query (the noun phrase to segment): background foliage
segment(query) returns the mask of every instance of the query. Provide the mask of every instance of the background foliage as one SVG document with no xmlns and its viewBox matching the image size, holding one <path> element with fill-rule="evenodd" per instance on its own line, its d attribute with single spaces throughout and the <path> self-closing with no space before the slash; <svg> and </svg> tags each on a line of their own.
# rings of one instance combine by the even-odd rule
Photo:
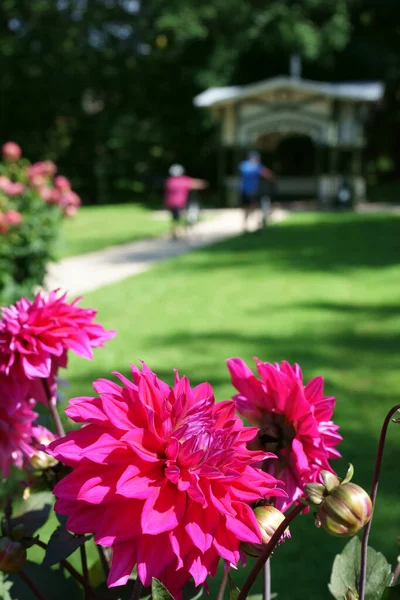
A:
<svg viewBox="0 0 400 600">
<path fill-rule="evenodd" d="M 174 159 L 184 162 L 190 171 L 215 181 L 215 129 L 208 114 L 192 107 L 192 98 L 208 85 L 240 84 L 288 72 L 289 54 L 295 51 L 302 55 L 304 78 L 326 80 L 360 80 L 383 79 L 388 87 L 383 109 L 377 111 L 370 135 L 370 146 L 366 152 L 370 178 L 392 179 L 400 171 L 398 93 L 400 72 L 399 31 L 394 25 L 400 16 L 400 5 L 394 0 L 378 3 L 373 0 L 271 0 L 187 1 L 132 0 L 3 0 L 0 7 L 0 69 L 2 77 L 1 137 L 18 141 L 34 160 L 45 156 L 57 161 L 87 202 L 119 201 L 159 189 L 167 167 Z"/>
</svg>

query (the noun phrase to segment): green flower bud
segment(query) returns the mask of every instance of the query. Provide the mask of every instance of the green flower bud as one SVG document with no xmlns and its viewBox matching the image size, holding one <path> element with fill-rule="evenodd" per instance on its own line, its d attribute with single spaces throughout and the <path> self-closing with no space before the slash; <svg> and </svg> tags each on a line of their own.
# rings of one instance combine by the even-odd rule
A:
<svg viewBox="0 0 400 600">
<path fill-rule="evenodd" d="M 352 588 L 348 588 L 348 589 L 345 596 L 344 595 L 344 600 L 359 600 L 359 596 L 357 592 Z"/>
<path fill-rule="evenodd" d="M 318 520 L 323 528 L 334 536 L 353 536 L 370 520 L 372 513 L 372 503 L 370 498 L 366 492 L 359 486 L 353 483 L 346 483 L 336 487 L 328 494 L 323 502 L 319 507 L 317 513 Z"/>
<path fill-rule="evenodd" d="M 30 459 L 30 463 L 33 468 L 38 471 L 43 471 L 51 467 L 55 466 L 58 462 L 55 458 L 42 451 L 38 450 Z"/>
<path fill-rule="evenodd" d="M 325 486 L 321 484 L 317 483 L 310 484 L 305 484 L 305 492 L 307 500 L 313 504 L 318 505 L 322 503 L 325 497 Z"/>
<path fill-rule="evenodd" d="M 262 543 L 258 544 L 252 543 L 241 543 L 241 550 L 250 556 L 257 557 L 261 555 L 265 547 L 269 542 L 273 535 L 285 518 L 285 517 L 279 510 L 272 506 L 267 505 L 263 506 L 260 506 L 254 509 L 254 514 L 260 528 L 262 539 Z M 287 528 L 280 539 L 279 543 L 282 543 L 286 538 L 290 536 L 289 528 Z"/>
<path fill-rule="evenodd" d="M 0 571 L 7 573 L 18 573 L 23 567 L 25 563 L 27 555 L 26 549 L 22 545 L 20 542 L 14 541 L 7 537 L 2 537 L 0 540 Z"/>
<path fill-rule="evenodd" d="M 329 492 L 339 485 L 340 481 L 338 477 L 333 473 L 329 471 L 323 470 L 321 472 L 321 476 L 325 485 L 326 490 Z"/>
</svg>

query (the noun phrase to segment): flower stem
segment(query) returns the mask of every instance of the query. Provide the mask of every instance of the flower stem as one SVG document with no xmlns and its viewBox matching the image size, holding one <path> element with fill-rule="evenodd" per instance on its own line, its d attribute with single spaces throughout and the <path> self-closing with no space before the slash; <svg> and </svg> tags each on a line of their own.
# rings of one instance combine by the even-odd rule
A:
<svg viewBox="0 0 400 600">
<path fill-rule="evenodd" d="M 103 547 L 99 545 L 96 545 L 100 559 L 103 569 L 106 578 L 108 577 L 109 571 L 110 570 L 109 561 L 108 561 Z"/>
<path fill-rule="evenodd" d="M 263 570 L 263 600 L 271 600 L 271 568 L 270 559 L 268 559 L 264 565 Z"/>
<path fill-rule="evenodd" d="M 305 509 L 305 505 L 298 503 L 290 512 L 279 526 L 269 541 L 260 557 L 257 560 L 254 566 L 246 580 L 236 600 L 245 600 L 263 567 L 266 561 L 268 560 L 279 541 L 282 535 L 293 519 Z"/>
<path fill-rule="evenodd" d="M 29 588 L 35 597 L 39 600 L 45 600 L 45 598 L 37 587 L 36 585 L 27 574 L 22 571 L 21 570 L 18 574 L 19 576 Z"/>
<path fill-rule="evenodd" d="M 141 593 L 143 589 L 143 585 L 139 577 L 137 577 L 134 587 L 132 596 L 132 600 L 139 600 Z"/>
<path fill-rule="evenodd" d="M 80 552 L 82 568 L 82 572 L 83 576 L 88 583 L 89 581 L 89 577 L 87 560 L 86 549 L 85 543 L 80 546 Z M 86 587 L 85 590 L 85 600 L 88 600 L 89 596 Z"/>
<path fill-rule="evenodd" d="M 224 563 L 224 570 L 221 581 L 216 599 L 217 600 L 223 600 L 225 591 L 228 581 L 228 576 L 229 570 L 225 568 L 225 561 Z"/>
<path fill-rule="evenodd" d="M 96 598 L 96 594 L 95 591 L 90 584 L 68 561 L 64 559 L 64 560 L 59 561 L 61 566 L 67 571 L 71 574 L 71 576 L 83 586 L 89 598 Z M 35 540 L 35 544 L 42 548 L 42 549 L 47 550 L 47 545 L 39 540 Z"/>
<path fill-rule="evenodd" d="M 53 419 L 57 434 L 60 438 L 65 436 L 65 431 L 62 424 L 56 405 L 56 398 L 51 393 L 50 387 L 47 379 L 42 377 L 42 381 L 48 402 L 49 411 Z"/>
<path fill-rule="evenodd" d="M 382 465 L 383 454 L 387 431 L 391 419 L 394 413 L 400 410 L 400 403 L 391 409 L 388 413 L 383 424 L 379 441 L 375 464 L 370 497 L 372 502 L 372 513 L 370 521 L 365 526 L 363 534 L 361 552 L 361 560 L 359 586 L 358 592 L 360 600 L 364 600 L 365 598 L 367 559 L 368 542 L 376 500 L 378 488 L 381 467 Z"/>
</svg>

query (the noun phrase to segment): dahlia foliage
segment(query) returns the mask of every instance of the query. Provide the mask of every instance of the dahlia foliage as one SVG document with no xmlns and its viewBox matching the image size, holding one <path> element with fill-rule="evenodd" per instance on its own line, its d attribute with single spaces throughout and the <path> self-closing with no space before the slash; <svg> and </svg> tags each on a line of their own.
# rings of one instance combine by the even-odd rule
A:
<svg viewBox="0 0 400 600">
<path fill-rule="evenodd" d="M 36 598 L 70 597 L 71 576 L 84 591 L 75 590 L 75 597 L 107 599 L 107 587 L 121 586 L 118 598 L 137 598 L 151 586 L 154 600 L 187 598 L 187 583 L 206 588 L 222 564 L 225 572 L 240 569 L 246 554 L 258 558 L 236 598 L 244 600 L 273 550 L 283 541 L 290 544 L 289 522 L 315 505 L 319 524 L 330 533 L 341 536 L 355 534 L 371 519 L 373 504 L 364 490 L 351 482 L 352 468 L 342 480 L 334 472 L 329 461 L 340 456 L 336 447 L 342 439 L 331 417 L 336 399 L 324 396 L 321 376 L 304 385 L 299 365 L 257 363 L 258 378 L 239 357 L 227 361 L 237 396 L 217 403 L 210 383 L 193 386 L 176 371 L 172 388 L 163 381 L 143 362 L 141 369 L 132 365 L 130 378 L 114 372 L 117 381 L 98 379 L 93 385 L 97 396 L 72 398 L 64 412 L 75 425 L 65 436 L 57 404 L 59 370 L 67 367 L 69 351 L 91 360 L 93 350 L 116 335 L 95 322 L 96 311 L 78 306 L 79 299 L 69 303 L 65 295 L 55 292 L 37 295 L 32 301 L 24 297 L 2 311 L 0 323 L 0 472 L 17 501 L 14 505 L 10 494 L 0 497 L 2 511 L 0 543 L 0 590 L 13 588 L 14 578 L 19 576 Z M 47 546 L 34 531 L 46 521 L 41 521 L 43 497 L 53 500 L 59 523 Z M 44 553 L 44 570 L 41 578 L 39 566 L 29 570 L 29 548 L 38 544 Z M 89 571 L 85 547 L 94 543 L 98 546 L 100 568 Z M 57 590 L 48 593 L 48 567 L 60 562 L 64 569 L 52 572 Z M 355 598 L 357 582 L 352 582 L 336 598 Z M 67 559 L 80 545 L 81 573 Z M 7 162 L 19 160 L 16 147 L 7 146 Z M 22 504 L 27 512 L 14 520 L 13 508 Z M 68 182 L 59 176 L 55 185 L 67 192 Z M 222 598 L 227 579 L 224 575 L 218 597 Z M 30 177 L 39 181 L 40 172 L 31 168 Z M 30 513 L 29 501 L 40 493 Z M 18 468 L 23 480 L 15 486 Z M 48 174 L 55 174 L 51 164 L 46 164 Z M 263 600 L 270 600 L 265 586 Z M 251 424 L 246 426 L 237 412 Z M 30 573 L 40 574 L 32 581 Z"/>
</svg>

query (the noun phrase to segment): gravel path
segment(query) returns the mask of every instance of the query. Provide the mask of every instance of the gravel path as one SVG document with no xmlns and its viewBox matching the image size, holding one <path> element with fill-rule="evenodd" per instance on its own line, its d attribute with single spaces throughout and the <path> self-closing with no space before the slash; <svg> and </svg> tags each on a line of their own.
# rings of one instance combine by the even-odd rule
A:
<svg viewBox="0 0 400 600">
<path fill-rule="evenodd" d="M 45 285 L 47 289 L 54 289 L 59 288 L 68 292 L 71 296 L 92 291 L 106 285 L 119 281 L 147 270 L 160 261 L 173 257 L 224 239 L 240 235 L 243 227 L 242 212 L 238 209 L 226 209 L 211 211 L 210 218 L 197 224 L 184 240 L 173 241 L 165 237 L 145 240 L 106 248 L 102 250 L 74 257 L 67 258 L 57 263 L 52 263 L 49 267 Z M 271 220 L 275 222 L 282 220 L 286 217 L 287 212 L 279 209 L 273 212 Z M 250 223 L 250 229 L 255 229 L 257 225 L 254 221 Z"/>
</svg>

